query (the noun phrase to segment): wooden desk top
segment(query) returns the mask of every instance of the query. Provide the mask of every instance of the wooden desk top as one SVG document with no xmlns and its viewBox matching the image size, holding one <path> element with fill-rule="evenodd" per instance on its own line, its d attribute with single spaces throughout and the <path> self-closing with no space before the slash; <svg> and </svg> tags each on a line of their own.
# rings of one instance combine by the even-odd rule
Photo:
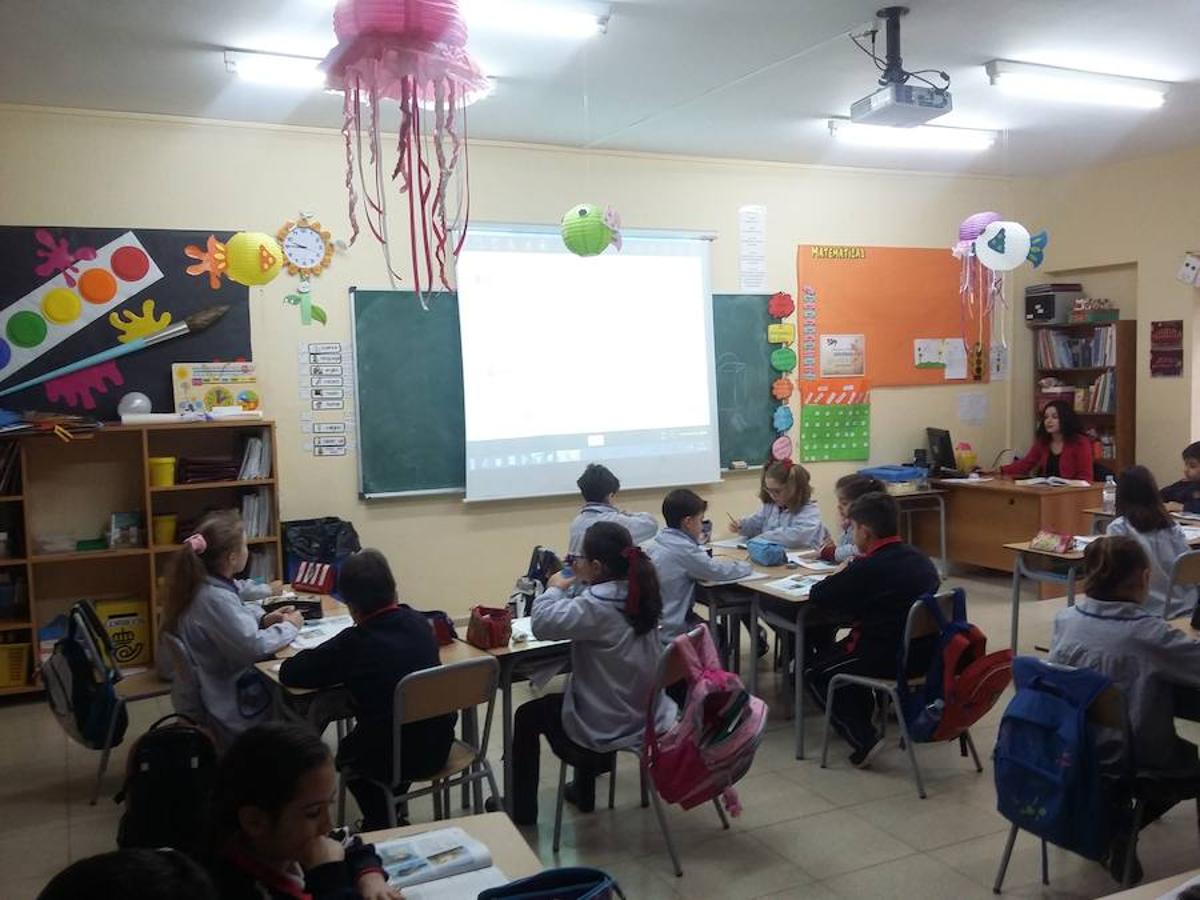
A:
<svg viewBox="0 0 1200 900">
<path fill-rule="evenodd" d="M 758 593 L 765 596 L 791 603 L 804 603 L 808 597 L 799 597 L 768 586 L 772 581 L 799 575 L 830 575 L 834 572 L 812 570 L 802 564 L 794 568 L 787 566 L 766 567 L 753 565 L 754 572 L 768 575 L 768 578 L 754 581 L 727 583 L 700 583 L 704 586 L 721 586 L 734 587 Z M 714 556 L 748 561 L 748 552 L 740 548 L 713 548 Z"/>
<path fill-rule="evenodd" d="M 1049 558 L 1062 560 L 1070 562 L 1077 562 L 1082 561 L 1084 555 L 1082 551 L 1074 550 L 1064 553 L 1058 553 L 1050 551 L 1034 549 L 1030 547 L 1030 541 L 1021 541 L 1023 542 L 1007 543 L 1002 546 L 1006 549 L 1018 552 L 1025 552 Z"/>
<path fill-rule="evenodd" d="M 1200 877 L 1200 868 L 1189 871 L 1150 883 L 1143 884 L 1127 890 L 1105 896 L 1102 900 L 1155 900 L 1163 896 L 1172 896 L 1192 880 Z"/>
<path fill-rule="evenodd" d="M 367 833 L 362 836 L 364 841 L 375 843 L 450 827 L 458 827 L 488 847 L 494 864 L 511 880 L 537 874 L 543 870 L 542 864 L 506 814 L 498 812 L 454 818 L 449 820 L 402 827 Z"/>
<path fill-rule="evenodd" d="M 1102 490 L 1102 483 L 1093 483 L 1087 486 L 1052 486 L 1044 485 L 1032 486 L 1016 484 L 1013 479 L 992 476 L 990 480 L 937 480 L 933 482 L 937 487 L 952 490 L 965 489 L 975 491 L 986 491 L 1038 497 L 1050 495 L 1088 492 Z"/>
<path fill-rule="evenodd" d="M 539 640 L 531 638 L 529 640 L 517 642 L 512 641 L 506 646 L 478 652 L 489 654 L 498 659 L 517 656 L 534 651 L 557 647 L 566 647 L 570 645 L 570 640 Z M 529 622 L 528 618 L 514 620 L 514 624 L 518 622 Z"/>
</svg>

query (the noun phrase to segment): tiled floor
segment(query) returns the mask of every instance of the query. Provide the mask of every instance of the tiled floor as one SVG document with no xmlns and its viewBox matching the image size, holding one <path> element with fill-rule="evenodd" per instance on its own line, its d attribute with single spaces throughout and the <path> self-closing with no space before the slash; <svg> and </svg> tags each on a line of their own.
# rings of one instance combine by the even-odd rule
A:
<svg viewBox="0 0 1200 900">
<path fill-rule="evenodd" d="M 1008 826 L 997 813 L 989 757 L 1003 703 L 973 732 L 986 768 L 978 775 L 952 744 L 919 747 L 929 798 L 918 800 L 903 753 L 895 747 L 882 754 L 869 772 L 850 768 L 844 745 L 834 741 L 828 770 L 818 766 L 821 719 L 809 712 L 811 759 L 794 760 L 790 723 L 781 718 L 786 705 L 776 694 L 776 677 L 763 673 L 763 694 L 777 710 L 751 772 L 738 786 L 745 812 L 723 833 L 711 807 L 669 813 L 682 856 L 684 878 L 674 878 L 652 811 L 639 808 L 637 778 L 631 757 L 621 759 L 616 808 L 582 816 L 568 808 L 561 853 L 555 859 L 551 846 L 557 763 L 544 751 L 540 826 L 527 835 L 546 865 L 593 864 L 612 872 L 632 900 L 663 898 L 955 898 L 988 898 Z M 119 810 L 111 801 L 123 770 L 125 746 L 115 752 L 102 800 L 95 808 L 86 804 L 98 755 L 69 743 L 40 700 L 0 705 L 0 897 L 12 900 L 32 899 L 50 876 L 69 861 L 113 847 Z M 1019 897 L 1091 898 L 1117 890 L 1101 866 L 1051 849 L 1051 886 L 1040 886 L 1037 842 L 1021 835 L 1008 874 L 1004 894 Z M 1200 866 L 1200 842 L 1191 805 L 1178 808 L 1148 831 L 1140 852 L 1148 881 Z M 1007 578 L 952 578 L 968 590 L 970 616 L 1000 648 L 1007 642 L 1010 605 Z M 1061 601 L 1027 602 L 1022 611 L 1022 650 L 1048 644 L 1050 622 Z M 138 703 L 131 708 L 131 738 L 169 708 L 167 700 Z M 429 804 L 419 801 L 411 810 L 416 821 L 431 818 Z M 498 759 L 498 728 L 491 755 Z M 602 803 L 608 787 L 602 779 L 599 792 Z"/>
</svg>

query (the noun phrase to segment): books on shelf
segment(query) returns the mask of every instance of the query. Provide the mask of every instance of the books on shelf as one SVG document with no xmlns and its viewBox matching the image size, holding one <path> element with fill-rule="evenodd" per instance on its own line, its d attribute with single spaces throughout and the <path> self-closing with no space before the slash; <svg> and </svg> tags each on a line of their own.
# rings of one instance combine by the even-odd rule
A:
<svg viewBox="0 0 1200 900">
<path fill-rule="evenodd" d="M 1074 397 L 1074 407 L 1077 412 L 1092 413 L 1115 413 L 1116 401 L 1116 384 L 1115 373 L 1111 370 L 1103 373 L 1090 386 L 1076 390 Z"/>
<path fill-rule="evenodd" d="M 179 484 L 193 484 L 233 480 L 238 477 L 239 464 L 236 459 L 221 457 L 186 457 L 179 460 Z"/>
<path fill-rule="evenodd" d="M 249 538 L 267 537 L 272 531 L 270 493 L 263 487 L 243 495 L 241 510 L 245 536 Z"/>
<path fill-rule="evenodd" d="M 249 480 L 267 478 L 271 477 L 271 466 L 272 452 L 270 434 L 269 430 L 264 429 L 260 435 L 248 437 L 245 442 L 241 466 L 237 476 L 237 480 Z"/>
<path fill-rule="evenodd" d="M 507 880 L 502 871 L 495 867 L 487 847 L 460 828 L 450 827 L 415 835 L 376 843 L 375 850 L 380 857 L 390 886 L 403 889 L 404 896 L 413 900 L 435 900 L 473 896 L 489 887 L 505 884 Z"/>
<path fill-rule="evenodd" d="M 266 583 L 271 582 L 275 575 L 272 559 L 273 553 L 263 550 L 251 550 L 246 575 L 251 580 Z"/>
<path fill-rule="evenodd" d="M 1038 367 L 1044 369 L 1062 369 L 1116 366 L 1116 334 L 1113 326 L 1099 326 L 1088 336 L 1073 335 L 1069 333 L 1052 329 L 1043 329 L 1036 332 Z"/>
</svg>

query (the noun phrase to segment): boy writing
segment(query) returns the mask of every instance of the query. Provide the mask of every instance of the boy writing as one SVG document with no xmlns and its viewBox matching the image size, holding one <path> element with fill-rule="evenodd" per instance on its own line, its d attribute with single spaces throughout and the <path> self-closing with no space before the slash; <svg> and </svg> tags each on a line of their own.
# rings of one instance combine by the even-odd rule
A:
<svg viewBox="0 0 1200 900">
<path fill-rule="evenodd" d="M 393 762 L 393 698 L 395 686 L 409 673 L 440 665 L 439 649 L 430 625 L 423 615 L 398 604 L 395 581 L 385 557 L 378 550 L 366 549 L 345 560 L 339 578 L 339 589 L 355 624 L 319 646 L 301 652 L 281 663 L 280 682 L 289 687 L 315 689 L 344 684 L 352 697 L 357 724 L 342 742 L 337 761 L 338 769 L 348 766 L 356 773 L 385 783 L 391 779 Z M 403 791 L 409 781 L 438 772 L 444 765 L 453 741 L 454 714 L 404 725 L 402 740 Z M 363 812 L 366 830 L 388 827 L 387 805 L 380 791 L 364 781 L 351 780 L 348 785 Z"/>
<path fill-rule="evenodd" d="M 663 602 L 660 636 L 665 644 L 699 621 L 692 611 L 695 595 L 696 583 L 700 581 L 729 581 L 751 575 L 753 570 L 748 562 L 710 557 L 700 544 L 704 514 L 708 503 L 692 490 L 678 489 L 670 492 L 663 501 L 662 510 L 667 527 L 647 546 L 646 551 L 657 571 Z"/>
<path fill-rule="evenodd" d="M 1187 446 L 1182 453 L 1184 468 L 1184 478 L 1163 488 L 1160 496 L 1170 512 L 1200 513 L 1200 440 Z"/>
<path fill-rule="evenodd" d="M 851 627 L 849 636 L 817 654 L 805 670 L 806 683 L 821 709 L 825 709 L 829 683 L 837 672 L 883 678 L 896 678 L 898 652 L 910 606 L 922 595 L 936 591 L 940 580 L 936 569 L 925 553 L 900 541 L 898 534 L 898 512 L 895 500 L 887 493 L 871 492 L 854 501 L 848 513 L 859 555 L 843 570 L 819 582 L 811 590 L 812 617 L 823 624 Z M 852 747 L 851 763 L 865 769 L 885 744 L 874 724 L 875 696 L 871 690 L 851 684 L 838 688 L 832 715 L 832 724 Z M 927 671 L 938 638 L 931 635 L 912 645 L 908 664 L 913 675 Z"/>
</svg>

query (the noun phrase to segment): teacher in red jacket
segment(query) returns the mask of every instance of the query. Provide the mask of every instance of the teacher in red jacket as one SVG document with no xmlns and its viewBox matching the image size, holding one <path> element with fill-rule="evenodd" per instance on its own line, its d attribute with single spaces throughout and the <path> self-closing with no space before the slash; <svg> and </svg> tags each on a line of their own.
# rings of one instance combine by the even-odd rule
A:
<svg viewBox="0 0 1200 900">
<path fill-rule="evenodd" d="M 1001 474 L 1022 477 L 1037 475 L 1048 477 L 1057 476 L 1070 479 L 1094 480 L 1092 442 L 1086 434 L 1072 406 L 1061 400 L 1053 400 L 1044 407 L 1034 443 L 1025 456 L 1001 468 Z"/>
</svg>

